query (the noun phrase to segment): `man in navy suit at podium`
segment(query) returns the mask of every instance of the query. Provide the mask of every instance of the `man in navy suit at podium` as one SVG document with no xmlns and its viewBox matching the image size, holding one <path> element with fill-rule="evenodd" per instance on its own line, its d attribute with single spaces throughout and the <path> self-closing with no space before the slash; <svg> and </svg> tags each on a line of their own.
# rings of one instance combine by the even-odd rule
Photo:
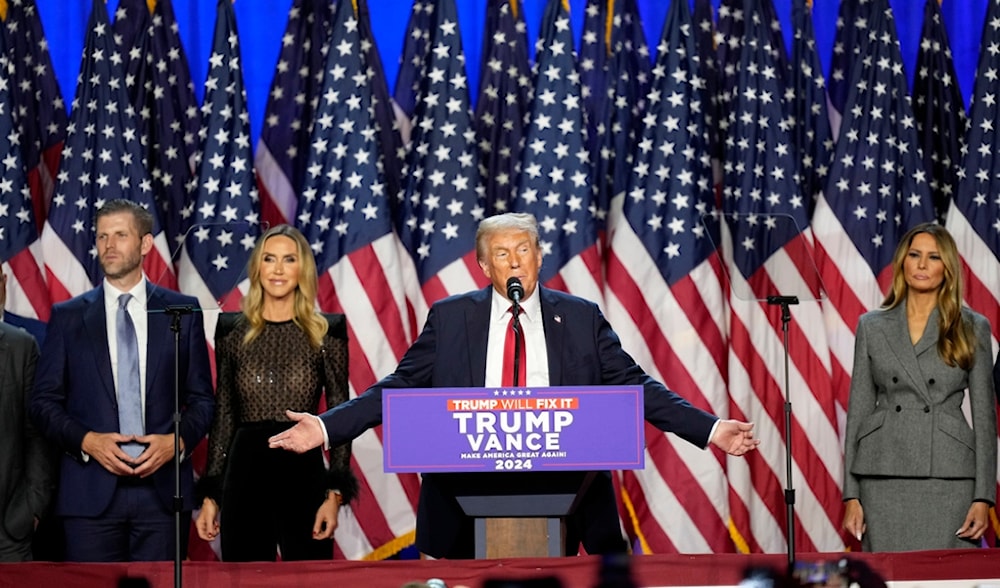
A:
<svg viewBox="0 0 1000 588">
<path fill-rule="evenodd" d="M 297 425 L 271 438 L 270 446 L 300 452 L 322 445 L 337 446 L 382 423 L 382 388 L 497 387 L 514 385 L 509 367 L 511 308 L 509 285 L 519 282 L 520 312 L 523 351 L 517 386 L 642 385 L 646 420 L 661 430 L 671 432 L 701 448 L 712 444 L 736 457 L 755 449 L 759 442 L 753 435 L 752 424 L 718 418 L 694 406 L 646 374 L 623 349 L 616 334 L 595 303 L 538 285 L 542 256 L 537 221 L 529 214 L 505 213 L 482 220 L 476 235 L 477 261 L 492 284 L 484 289 L 446 298 L 432 305 L 422 332 L 394 371 L 354 399 L 317 416 L 288 412 Z M 417 516 L 416 544 L 422 553 L 439 558 L 469 558 L 473 556 L 473 523 L 439 480 L 440 474 L 424 474 Z M 604 472 L 596 476 L 566 524 L 566 554 L 577 554 L 580 542 L 591 555 L 626 551 L 627 545 L 621 534 L 610 473 Z"/>
</svg>

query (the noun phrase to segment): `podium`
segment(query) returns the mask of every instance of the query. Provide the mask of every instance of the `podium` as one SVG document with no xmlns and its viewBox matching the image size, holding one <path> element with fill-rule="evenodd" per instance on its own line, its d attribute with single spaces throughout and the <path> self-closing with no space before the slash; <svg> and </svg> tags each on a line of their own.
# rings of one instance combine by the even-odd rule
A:
<svg viewBox="0 0 1000 588">
<path fill-rule="evenodd" d="M 573 513 L 597 472 L 592 471 L 543 471 L 475 474 L 440 474 L 436 476 L 436 482 L 452 494 L 465 514 L 475 520 L 475 559 L 487 559 L 511 557 L 565 556 L 565 517 Z"/>
<path fill-rule="evenodd" d="M 383 389 L 383 464 L 385 472 L 433 474 L 434 482 L 447 496 L 453 496 L 465 515 L 474 520 L 475 558 L 565 556 L 565 520 L 577 507 L 600 470 L 641 469 L 644 465 L 644 423 L 642 386 L 586 386 L 511 389 L 471 388 Z"/>
</svg>

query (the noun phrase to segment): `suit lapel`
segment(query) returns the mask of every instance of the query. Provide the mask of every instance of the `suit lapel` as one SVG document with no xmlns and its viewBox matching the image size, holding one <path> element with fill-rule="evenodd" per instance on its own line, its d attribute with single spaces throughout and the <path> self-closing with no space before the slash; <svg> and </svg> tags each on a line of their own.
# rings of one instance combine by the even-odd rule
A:
<svg viewBox="0 0 1000 588">
<path fill-rule="evenodd" d="M 487 287 L 475 293 L 472 300 L 473 304 L 467 308 L 465 315 L 465 333 L 468 338 L 467 343 L 469 350 L 469 370 L 472 387 L 485 387 L 485 370 L 491 310 L 492 285 Z"/>
<path fill-rule="evenodd" d="M 564 319 L 558 312 L 559 300 L 546 289 L 539 286 L 542 319 L 548 359 L 549 379 L 549 384 L 554 387 L 562 384 L 562 355 L 561 350 L 565 349 L 564 341 L 565 331 L 563 324 Z"/>
<path fill-rule="evenodd" d="M 163 290 L 153 285 L 147 279 L 147 317 L 146 374 L 145 389 L 147 393 L 147 407 L 151 396 L 148 392 L 152 389 L 159 370 L 161 358 L 174 355 L 167 352 L 166 345 L 172 345 L 173 339 L 173 334 L 170 330 L 170 316 L 163 312 L 149 312 L 149 309 L 163 309 L 167 307 L 167 303 L 163 297 Z M 169 337 L 163 334 L 170 333 Z"/>
<path fill-rule="evenodd" d="M 938 324 L 939 316 L 938 309 L 934 308 L 929 317 L 923 333 L 920 339 L 914 347 L 915 356 L 919 356 L 928 350 L 936 347 L 939 336 L 939 329 Z"/>
<path fill-rule="evenodd" d="M 93 356 L 96 367 L 106 392 L 116 401 L 116 395 L 108 342 L 109 336 L 107 329 L 107 317 L 104 304 L 104 291 L 103 284 L 85 294 L 87 304 L 84 310 L 83 317 L 84 327 L 88 336 L 88 340 L 95 344 L 87 346 Z"/>
<path fill-rule="evenodd" d="M 906 316 L 905 302 L 895 307 L 887 313 L 885 334 L 887 346 L 894 354 L 902 367 L 903 371 L 910 380 L 915 390 L 924 398 L 930 398 L 918 360 L 919 349 L 935 344 L 937 329 L 935 324 L 933 341 L 929 338 L 930 332 L 926 328 L 924 335 L 915 347 L 911 342 L 909 328 Z M 932 314 L 932 320 L 936 321 Z"/>
</svg>

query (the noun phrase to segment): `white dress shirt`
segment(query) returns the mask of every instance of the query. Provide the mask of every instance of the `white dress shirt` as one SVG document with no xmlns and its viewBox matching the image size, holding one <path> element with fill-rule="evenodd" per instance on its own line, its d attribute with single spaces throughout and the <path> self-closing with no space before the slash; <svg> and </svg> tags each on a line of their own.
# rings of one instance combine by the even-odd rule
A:
<svg viewBox="0 0 1000 588">
<path fill-rule="evenodd" d="M 146 372 L 148 333 L 146 279 L 144 275 L 140 282 L 127 292 L 132 296 L 127 305 L 127 309 L 132 319 L 136 332 L 139 356 L 140 381 L 142 385 L 141 395 L 143 415 L 145 414 L 146 400 Z M 105 279 L 103 284 L 104 288 L 104 299 L 106 314 L 106 324 L 111 365 L 117 396 L 118 392 L 117 347 L 117 339 L 116 316 L 118 308 L 118 299 L 120 295 L 126 293 L 117 289 Z"/>
<path fill-rule="evenodd" d="M 520 301 L 521 312 L 519 322 L 524 334 L 524 348 L 522 352 L 522 366 L 527 368 L 525 381 L 526 386 L 539 387 L 549 387 L 548 360 L 544 329 L 537 287 L 532 295 Z M 493 288 L 492 293 L 490 322 L 485 370 L 485 386 L 492 388 L 501 386 L 506 335 L 511 316 L 508 311 L 512 303 Z"/>
</svg>

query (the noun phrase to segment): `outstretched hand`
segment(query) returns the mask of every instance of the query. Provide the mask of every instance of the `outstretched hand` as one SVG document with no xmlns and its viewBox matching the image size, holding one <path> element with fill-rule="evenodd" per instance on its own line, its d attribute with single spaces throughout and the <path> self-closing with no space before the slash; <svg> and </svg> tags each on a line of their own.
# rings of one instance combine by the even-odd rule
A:
<svg viewBox="0 0 1000 588">
<path fill-rule="evenodd" d="M 751 451 L 756 449 L 761 441 L 753 437 L 753 424 L 729 419 L 720 421 L 710 442 L 730 455 L 737 456 L 742 456 Z"/>
<path fill-rule="evenodd" d="M 323 426 L 319 419 L 308 413 L 296 412 L 288 410 L 285 415 L 296 424 L 290 428 L 269 438 L 269 448 L 283 449 L 299 453 L 303 453 L 309 450 L 320 446 L 324 443 Z"/>
</svg>

